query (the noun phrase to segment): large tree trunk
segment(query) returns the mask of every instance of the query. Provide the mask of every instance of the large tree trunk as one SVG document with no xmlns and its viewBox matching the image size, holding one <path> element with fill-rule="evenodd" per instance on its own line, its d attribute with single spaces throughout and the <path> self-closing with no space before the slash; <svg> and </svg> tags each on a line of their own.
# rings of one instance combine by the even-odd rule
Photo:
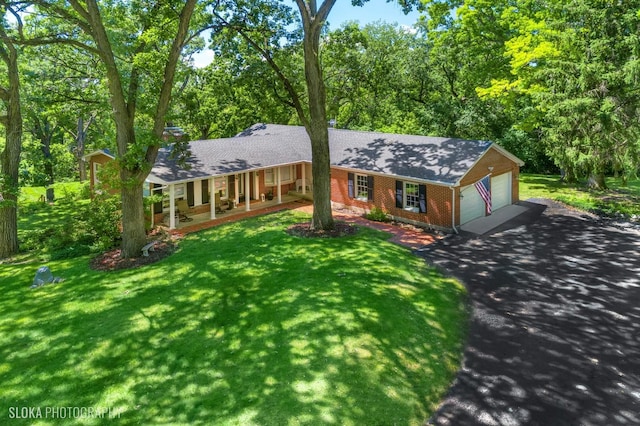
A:
<svg viewBox="0 0 640 426">
<path fill-rule="evenodd" d="M 603 172 L 595 172 L 590 174 L 587 186 L 592 189 L 599 190 L 606 190 L 607 188 L 606 184 L 605 175 Z"/>
<path fill-rule="evenodd" d="M 329 146 L 328 125 L 326 115 L 326 90 L 322 74 L 319 51 L 320 45 L 320 35 L 324 20 L 334 2 L 330 1 L 325 7 L 321 16 L 316 15 L 313 19 L 305 23 L 304 47 L 305 69 L 305 75 L 307 86 L 309 110 L 310 119 L 307 125 L 307 131 L 311 140 L 312 150 L 313 201 L 314 207 L 311 224 L 311 228 L 317 230 L 328 230 L 334 228 L 334 220 L 332 216 L 331 201 L 330 150 Z M 303 11 L 303 21 L 305 16 Z"/>
<path fill-rule="evenodd" d="M 328 139 L 328 130 L 326 124 L 326 119 L 320 123 L 310 132 L 310 136 L 312 148 L 312 170 L 313 184 L 313 212 L 311 224 L 311 229 L 322 230 L 328 230 L 334 228 L 334 220 L 332 215 L 331 200 L 330 153 Z"/>
<path fill-rule="evenodd" d="M 123 184 L 121 191 L 121 198 L 123 207 L 122 212 L 122 221 L 123 233 L 122 237 L 121 256 L 125 258 L 137 257 L 141 255 L 141 249 L 146 243 L 146 234 L 144 216 L 143 191 L 143 181 L 133 178 L 124 168 L 121 172 L 121 177 Z"/>
<path fill-rule="evenodd" d="M 7 66 L 8 74 L 8 86 L 2 88 L 2 100 L 5 105 L 8 114 L 2 119 L 6 130 L 6 141 L 4 150 L 0 154 L 0 259 L 5 258 L 17 253 L 19 247 L 18 242 L 18 225 L 17 210 L 19 161 L 20 157 L 22 136 L 22 119 L 20 107 L 20 98 L 19 94 L 20 86 L 18 68 L 18 52 L 8 39 L 4 31 L 0 31 L 3 43 L 0 43 L 0 56 Z"/>
</svg>

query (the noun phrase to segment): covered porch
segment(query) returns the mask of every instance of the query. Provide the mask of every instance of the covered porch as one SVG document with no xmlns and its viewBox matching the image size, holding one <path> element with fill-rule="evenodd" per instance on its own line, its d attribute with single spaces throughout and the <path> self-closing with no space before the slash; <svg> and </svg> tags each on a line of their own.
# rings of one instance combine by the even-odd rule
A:
<svg viewBox="0 0 640 426">
<path fill-rule="evenodd" d="M 154 203 L 151 227 L 159 225 L 166 226 L 171 230 L 185 226 L 194 222 L 199 223 L 249 212 L 255 209 L 262 209 L 304 198 L 311 199 L 311 183 L 309 166 L 304 163 L 296 163 L 269 168 L 264 168 L 228 174 L 171 182 L 150 180 L 150 193 L 162 195 L 162 200 Z"/>
<path fill-rule="evenodd" d="M 245 202 L 241 203 L 236 207 L 216 213 L 214 219 L 209 212 L 190 214 L 178 214 L 175 220 L 175 227 L 171 228 L 169 221 L 168 215 L 163 222 L 156 224 L 180 232 L 192 232 L 212 227 L 223 223 L 227 223 L 258 215 L 269 213 L 275 211 L 297 207 L 305 205 L 310 205 L 312 201 L 300 197 L 296 194 L 287 194 L 282 196 L 280 202 L 276 199 L 263 201 L 259 200 L 250 200 L 250 209 L 246 209 Z"/>
</svg>

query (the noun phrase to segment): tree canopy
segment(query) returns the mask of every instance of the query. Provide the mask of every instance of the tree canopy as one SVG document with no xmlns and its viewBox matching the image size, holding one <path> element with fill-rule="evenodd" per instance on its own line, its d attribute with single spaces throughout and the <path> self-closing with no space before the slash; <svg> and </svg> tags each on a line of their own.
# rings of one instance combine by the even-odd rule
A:
<svg viewBox="0 0 640 426">
<path fill-rule="evenodd" d="M 125 256 L 137 256 L 144 241 L 142 185 L 163 142 L 162 134 L 167 122 L 183 127 L 192 139 L 228 137 L 259 121 L 305 125 L 314 151 L 314 227 L 332 227 L 327 123 L 343 128 L 494 140 L 525 161 L 525 170 L 545 172 L 561 169 L 568 179 L 591 178 L 592 186 L 603 187 L 605 173 L 627 177 L 637 173 L 640 153 L 640 0 L 618 1 L 440 0 L 398 2 L 403 9 L 419 8 L 425 13 L 412 28 L 379 22 L 361 26 L 351 21 L 330 32 L 325 25 L 335 1 L 225 0 L 215 2 L 137 1 L 124 2 L 39 0 L 3 3 L 3 23 L 0 35 L 0 92 L 2 96 L 5 136 L 0 153 L 2 170 L 0 211 L 10 225 L 12 200 L 20 182 L 46 184 L 55 179 L 77 178 L 85 170 L 79 155 L 86 147 L 115 149 L 121 172 Z M 215 53 L 212 64 L 198 69 L 188 60 L 194 52 L 205 47 Z M 352 4 L 369 7 L 366 1 L 355 0 Z"/>
</svg>

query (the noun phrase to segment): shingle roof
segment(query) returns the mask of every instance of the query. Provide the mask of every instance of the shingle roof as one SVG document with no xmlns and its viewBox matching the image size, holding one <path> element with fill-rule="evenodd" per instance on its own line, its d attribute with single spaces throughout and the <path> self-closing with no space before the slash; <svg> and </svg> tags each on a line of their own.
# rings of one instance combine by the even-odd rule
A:
<svg viewBox="0 0 640 426">
<path fill-rule="evenodd" d="M 490 141 L 480 141 L 345 130 L 331 128 L 329 132 L 331 165 L 373 173 L 392 175 L 446 184 L 455 184 L 492 145 Z M 242 172 L 311 160 L 311 150 L 309 138 L 304 127 L 267 124 L 256 124 L 232 138 L 194 141 L 189 143 L 190 157 L 187 161 L 190 169 L 184 169 L 174 160 L 170 159 L 170 147 L 161 149 L 149 178 L 151 182 L 168 183 Z"/>
</svg>

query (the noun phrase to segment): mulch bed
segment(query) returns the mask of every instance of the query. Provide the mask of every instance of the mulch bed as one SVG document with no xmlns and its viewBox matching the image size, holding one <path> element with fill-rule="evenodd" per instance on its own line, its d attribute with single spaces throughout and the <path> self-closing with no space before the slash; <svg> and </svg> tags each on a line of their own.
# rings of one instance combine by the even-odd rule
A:
<svg viewBox="0 0 640 426">
<path fill-rule="evenodd" d="M 149 251 L 149 256 L 142 256 L 135 258 L 121 258 L 121 249 L 119 248 L 101 254 L 91 260 L 90 265 L 91 269 L 99 271 L 111 271 L 135 268 L 154 263 L 169 256 L 175 251 L 177 244 L 177 238 L 173 236 L 162 234 L 151 235 L 150 241 L 157 241 L 154 247 L 154 251 Z"/>
<path fill-rule="evenodd" d="M 345 222 L 336 221 L 332 230 L 317 230 L 311 229 L 311 224 L 308 222 L 294 224 L 287 228 L 287 233 L 291 235 L 306 238 L 333 238 L 354 235 L 358 230 L 356 226 Z"/>
</svg>

